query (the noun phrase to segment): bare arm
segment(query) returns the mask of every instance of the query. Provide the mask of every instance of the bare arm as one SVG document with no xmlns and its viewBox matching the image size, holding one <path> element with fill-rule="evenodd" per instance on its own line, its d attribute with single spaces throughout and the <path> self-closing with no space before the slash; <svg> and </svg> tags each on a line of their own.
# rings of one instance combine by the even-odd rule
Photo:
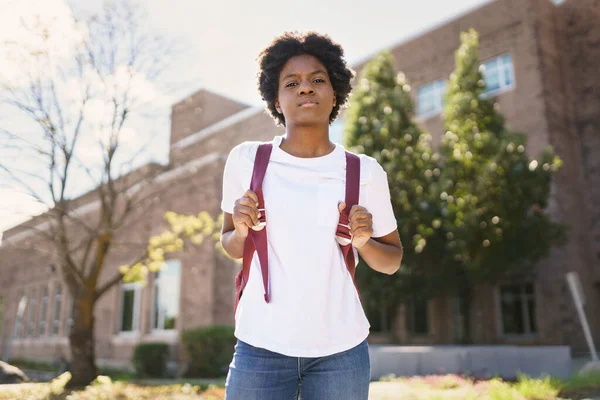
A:
<svg viewBox="0 0 600 400">
<path fill-rule="evenodd" d="M 403 254 L 403 250 L 398 231 L 397 230 L 380 238 L 370 238 L 361 248 L 357 249 L 360 255 L 371 268 L 379 272 L 391 275 L 395 273 L 399 269 Z"/>
<path fill-rule="evenodd" d="M 253 226 L 257 225 L 260 214 L 257 207 L 258 199 L 257 195 L 253 191 L 249 190 L 242 197 L 236 201 L 233 211 L 233 215 L 225 212 L 224 213 L 221 235 L 221 243 L 226 252 L 233 258 L 238 259 L 242 258 L 245 240 L 248 235 L 248 229 Z"/>
<path fill-rule="evenodd" d="M 399 235 L 398 229 L 382 237 L 376 238 L 371 237 L 373 233 L 372 220 L 372 214 L 364 207 L 356 205 L 351 210 L 349 214 L 349 224 L 352 235 L 352 244 L 366 263 L 373 269 L 379 272 L 391 275 L 395 273 L 399 268 L 401 263 L 403 253 L 403 249 Z M 339 207 L 340 213 L 345 207 L 345 203 L 341 203 Z"/>
</svg>

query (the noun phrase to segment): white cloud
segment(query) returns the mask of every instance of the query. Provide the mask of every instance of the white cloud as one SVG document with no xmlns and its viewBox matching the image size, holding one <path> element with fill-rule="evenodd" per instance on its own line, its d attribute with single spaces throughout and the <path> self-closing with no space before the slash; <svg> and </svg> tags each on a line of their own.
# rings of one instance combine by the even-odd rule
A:
<svg viewBox="0 0 600 400">
<path fill-rule="evenodd" d="M 7 82 L 17 86 L 27 83 L 27 73 L 34 71 L 36 73 L 54 74 L 56 66 L 54 62 L 58 63 L 70 57 L 75 47 L 87 34 L 84 26 L 75 22 L 70 9 L 64 0 L 14 0 L 3 6 L 0 16 L 0 59 L 4 60 L 0 66 L 0 82 Z M 50 56 L 51 63 L 41 61 L 44 59 L 33 55 L 47 52 Z"/>
</svg>

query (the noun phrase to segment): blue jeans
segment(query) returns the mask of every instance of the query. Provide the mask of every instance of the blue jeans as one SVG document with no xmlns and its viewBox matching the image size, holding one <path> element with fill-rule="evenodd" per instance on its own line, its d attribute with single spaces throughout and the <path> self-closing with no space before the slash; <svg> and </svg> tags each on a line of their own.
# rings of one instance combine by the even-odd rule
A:
<svg viewBox="0 0 600 400">
<path fill-rule="evenodd" d="M 366 340 L 357 346 L 346 351 L 323 357 L 311 358 L 287 356 L 252 346 L 238 339 L 226 381 L 226 400 L 367 400 L 370 380 L 370 359 Z"/>
</svg>

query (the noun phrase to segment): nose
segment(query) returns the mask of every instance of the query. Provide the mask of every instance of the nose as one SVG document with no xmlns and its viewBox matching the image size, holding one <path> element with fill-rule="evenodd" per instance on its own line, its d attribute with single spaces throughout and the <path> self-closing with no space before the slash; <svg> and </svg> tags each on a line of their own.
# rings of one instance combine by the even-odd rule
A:
<svg viewBox="0 0 600 400">
<path fill-rule="evenodd" d="M 315 94 L 314 88 L 310 80 L 302 80 L 299 86 L 299 95 Z"/>
</svg>

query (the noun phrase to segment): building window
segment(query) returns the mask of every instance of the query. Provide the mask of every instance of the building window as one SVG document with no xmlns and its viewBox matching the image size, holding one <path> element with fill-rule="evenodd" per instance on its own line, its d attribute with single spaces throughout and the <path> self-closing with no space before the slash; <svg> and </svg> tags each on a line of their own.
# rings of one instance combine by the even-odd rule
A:
<svg viewBox="0 0 600 400">
<path fill-rule="evenodd" d="M 514 74 L 511 54 L 506 54 L 490 59 L 482 64 L 481 68 L 486 84 L 485 95 L 491 95 L 514 88 Z"/>
<path fill-rule="evenodd" d="M 66 330 L 67 335 L 69 335 L 73 326 L 74 303 L 74 299 L 73 296 L 69 295 L 68 298 L 67 316 L 66 325 Z"/>
<path fill-rule="evenodd" d="M 35 320 L 37 308 L 36 290 L 34 288 L 31 293 L 28 310 L 27 337 L 31 337 L 35 336 Z"/>
<path fill-rule="evenodd" d="M 508 335 L 522 335 L 535 334 L 537 331 L 534 288 L 533 284 L 529 283 L 528 284 L 508 285 L 502 285 L 500 289 L 501 321 L 503 334 Z"/>
<path fill-rule="evenodd" d="M 370 329 L 372 333 L 381 334 L 388 334 L 392 331 L 395 318 L 395 312 L 397 308 L 390 303 L 387 296 L 383 294 L 374 292 L 371 292 L 367 294 L 363 293 L 361 300 L 365 309 L 365 312 L 371 327 Z"/>
<path fill-rule="evenodd" d="M 429 331 L 428 304 L 428 300 L 419 296 L 413 296 L 406 304 L 406 325 L 408 333 L 412 335 L 427 335 Z"/>
<path fill-rule="evenodd" d="M 17 309 L 15 322 L 13 336 L 14 338 L 18 338 L 22 337 L 23 333 L 23 319 L 25 312 L 27 304 L 27 298 L 24 293 L 23 289 L 19 290 L 18 298 Z"/>
<path fill-rule="evenodd" d="M 417 117 L 425 117 L 435 115 L 441 113 L 444 101 L 443 100 L 446 89 L 446 85 L 444 80 L 438 80 L 422 86 L 417 89 Z"/>
<path fill-rule="evenodd" d="M 142 289 L 141 283 L 135 283 L 121 284 L 121 291 L 120 318 L 119 331 L 121 332 L 133 332 L 139 330 L 140 305 L 141 287 Z"/>
<path fill-rule="evenodd" d="M 61 315 L 62 297 L 62 285 L 58 283 L 55 290 L 54 301 L 54 305 L 52 321 L 51 332 L 51 336 L 55 336 L 58 335 Z"/>
<path fill-rule="evenodd" d="M 39 336 L 44 336 L 46 333 L 47 318 L 48 300 L 48 287 L 44 286 L 42 294 L 41 303 L 40 317 L 39 324 Z"/>
<path fill-rule="evenodd" d="M 170 260 L 165 263 L 163 268 L 155 273 L 154 286 L 153 317 L 153 330 L 175 330 L 179 313 L 180 287 L 181 267 L 179 260 Z"/>
</svg>

